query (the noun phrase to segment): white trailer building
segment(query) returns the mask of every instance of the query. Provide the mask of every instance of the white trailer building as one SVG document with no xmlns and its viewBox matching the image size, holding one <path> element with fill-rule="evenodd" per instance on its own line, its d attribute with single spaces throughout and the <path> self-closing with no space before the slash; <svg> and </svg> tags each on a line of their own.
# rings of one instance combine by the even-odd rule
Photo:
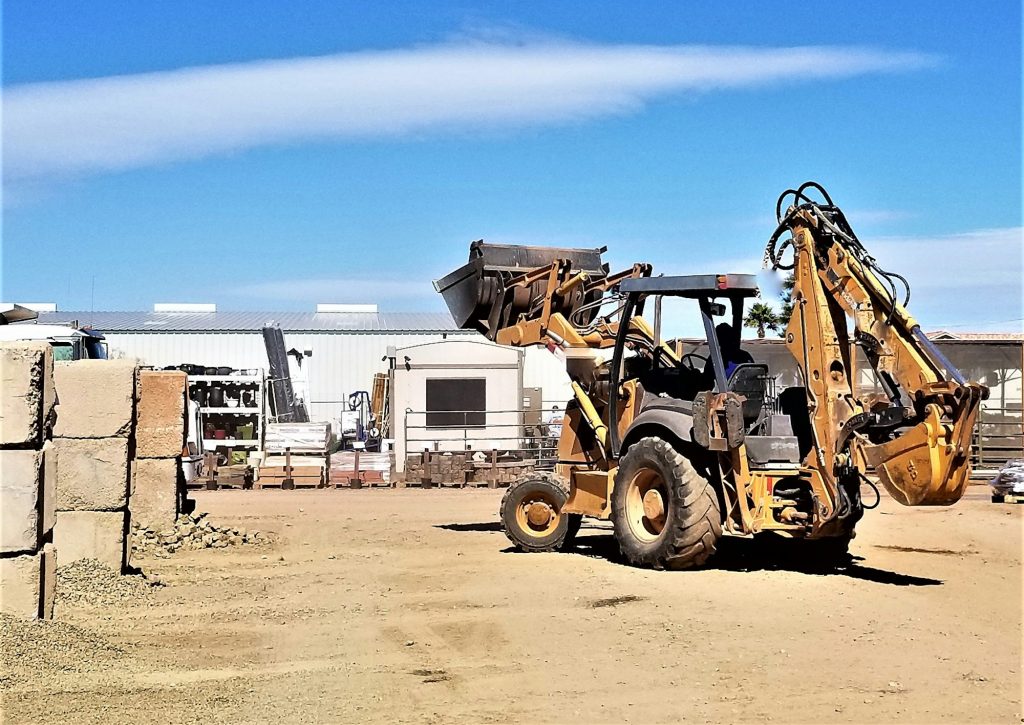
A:
<svg viewBox="0 0 1024 725">
<path fill-rule="evenodd" d="M 456 329 L 448 313 L 379 312 L 376 305 L 317 305 L 317 311 L 301 312 L 217 311 L 214 305 L 157 304 L 152 312 L 66 311 L 51 310 L 39 313 L 39 323 L 76 323 L 105 333 L 111 357 L 137 358 L 142 364 L 157 367 L 185 364 L 242 369 L 269 367 L 261 331 L 267 322 L 277 322 L 283 331 L 286 347 L 304 353 L 311 416 L 315 420 L 336 420 L 352 392 L 371 389 L 374 374 L 388 370 L 387 352 L 392 349 L 446 340 L 475 341 L 490 345 L 479 334 Z M 523 386 L 543 388 L 543 399 L 549 407 L 555 404 L 564 405 L 571 395 L 567 376 L 557 359 L 544 349 L 524 350 Z"/>
</svg>

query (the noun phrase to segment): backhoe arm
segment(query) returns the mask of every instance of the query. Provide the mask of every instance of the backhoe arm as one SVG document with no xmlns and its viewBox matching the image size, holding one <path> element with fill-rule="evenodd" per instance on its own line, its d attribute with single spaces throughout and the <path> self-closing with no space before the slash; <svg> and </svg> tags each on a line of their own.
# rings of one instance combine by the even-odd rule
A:
<svg viewBox="0 0 1024 725">
<path fill-rule="evenodd" d="M 981 400 L 988 395 L 986 387 L 967 381 L 926 336 L 897 297 L 897 281 L 910 290 L 903 277 L 881 269 L 853 233 L 844 216 L 820 186 L 811 182 L 780 197 L 780 224 L 768 247 L 765 258 L 777 268 L 791 268 L 780 261 L 783 249 L 793 246 L 794 309 L 785 340 L 803 372 L 815 441 L 805 465 L 817 468 L 825 479 L 832 482 L 846 470 L 874 467 L 886 490 L 905 505 L 939 505 L 955 503 L 962 496 L 970 475 L 970 444 Z M 853 321 L 853 342 L 861 346 L 885 393 L 884 400 L 860 400 L 854 387 L 848 319 Z M 813 203 L 803 192 L 813 187 L 826 199 L 824 204 Z M 795 199 L 783 217 L 781 204 L 789 194 Z M 786 230 L 792 234 L 776 251 L 776 244 Z"/>
</svg>

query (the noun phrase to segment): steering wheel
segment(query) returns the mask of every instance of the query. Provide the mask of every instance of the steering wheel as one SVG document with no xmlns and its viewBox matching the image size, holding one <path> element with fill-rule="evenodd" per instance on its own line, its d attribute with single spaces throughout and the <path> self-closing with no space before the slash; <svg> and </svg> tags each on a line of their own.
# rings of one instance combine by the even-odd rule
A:
<svg viewBox="0 0 1024 725">
<path fill-rule="evenodd" d="M 699 373 L 703 371 L 709 360 L 707 356 L 702 355 L 695 352 L 691 352 L 682 356 L 680 361 L 683 367 L 691 371 Z M 702 364 L 698 368 L 694 363 L 695 360 L 699 360 Z"/>
</svg>

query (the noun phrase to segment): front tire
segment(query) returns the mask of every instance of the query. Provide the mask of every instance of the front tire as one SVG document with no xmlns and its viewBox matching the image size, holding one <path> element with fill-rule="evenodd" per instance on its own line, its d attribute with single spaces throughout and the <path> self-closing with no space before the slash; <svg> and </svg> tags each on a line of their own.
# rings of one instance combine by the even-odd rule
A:
<svg viewBox="0 0 1024 725">
<path fill-rule="evenodd" d="M 568 492 L 559 478 L 552 473 L 538 472 L 517 481 L 511 485 L 502 498 L 500 509 L 501 527 L 507 538 L 519 549 L 526 552 L 542 552 L 560 550 L 570 546 L 581 525 L 581 516 L 561 513 L 568 498 Z"/>
<path fill-rule="evenodd" d="M 722 532 L 720 510 L 717 495 L 710 483 L 698 473 L 690 461 L 665 440 L 655 437 L 646 437 L 634 444 L 620 459 L 612 496 L 612 517 L 615 535 L 623 555 L 630 564 L 643 567 L 685 569 L 701 566 L 713 555 Z"/>
</svg>

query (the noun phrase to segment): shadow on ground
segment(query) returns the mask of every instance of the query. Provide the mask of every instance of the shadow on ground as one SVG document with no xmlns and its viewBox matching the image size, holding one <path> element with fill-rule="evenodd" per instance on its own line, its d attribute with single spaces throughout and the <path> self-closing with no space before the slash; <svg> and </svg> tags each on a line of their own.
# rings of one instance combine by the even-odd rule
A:
<svg viewBox="0 0 1024 725">
<path fill-rule="evenodd" d="M 492 522 L 464 523 L 455 523 L 435 525 L 435 528 L 459 532 L 501 532 L 501 527 L 500 522 L 494 521 Z"/>
<path fill-rule="evenodd" d="M 727 536 L 718 541 L 718 550 L 707 569 L 744 572 L 755 571 L 785 571 L 822 576 L 841 576 L 883 584 L 899 586 L 935 586 L 943 584 L 942 580 L 879 569 L 861 564 L 863 557 L 853 556 L 850 563 L 837 567 L 820 566 L 792 551 L 780 550 L 755 539 Z M 625 564 L 613 535 L 608 533 L 580 537 L 569 551 Z"/>
<path fill-rule="evenodd" d="M 850 563 L 837 567 L 823 567 L 792 551 L 780 550 L 755 539 L 727 536 L 719 540 L 718 551 L 706 569 L 743 572 L 758 571 L 786 571 L 818 576 L 838 576 L 896 586 L 937 586 L 943 584 L 942 580 L 896 572 L 862 565 L 863 557 L 852 556 Z M 578 537 L 564 553 L 582 555 L 603 559 L 616 564 L 627 565 L 612 534 L 606 525 L 584 521 L 582 531 L 595 531 Z M 436 528 L 459 532 L 487 532 L 500 533 L 501 527 L 499 522 L 439 524 Z M 503 548 L 501 553 L 523 553 L 514 547 Z"/>
</svg>

